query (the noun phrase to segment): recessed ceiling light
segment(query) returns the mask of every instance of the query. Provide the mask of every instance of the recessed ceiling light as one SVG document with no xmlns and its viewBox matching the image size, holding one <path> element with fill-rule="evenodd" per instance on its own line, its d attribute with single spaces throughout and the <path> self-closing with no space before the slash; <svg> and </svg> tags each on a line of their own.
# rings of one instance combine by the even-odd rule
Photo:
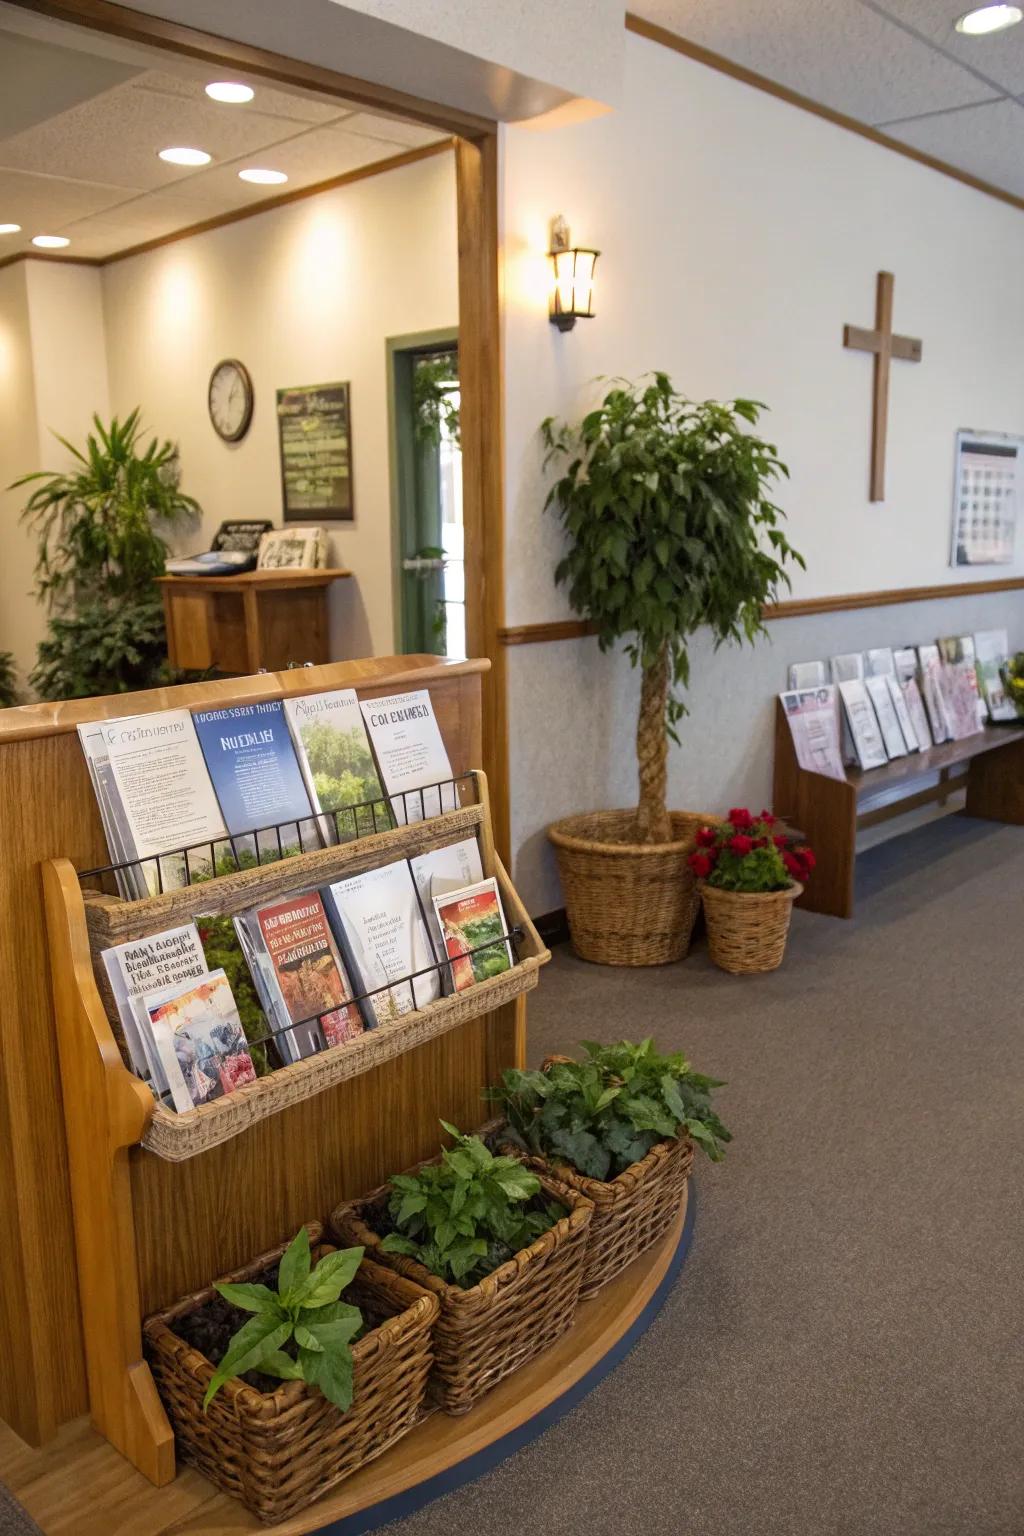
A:
<svg viewBox="0 0 1024 1536">
<path fill-rule="evenodd" d="M 224 81 L 207 84 L 205 88 L 206 95 L 216 101 L 229 104 L 243 104 L 252 101 L 255 93 L 250 86 L 237 82 Z"/>
<path fill-rule="evenodd" d="M 70 244 L 69 238 L 61 236 L 55 235 L 40 234 L 32 238 L 32 244 L 38 247 L 46 249 L 56 249 L 65 247 Z"/>
<path fill-rule="evenodd" d="M 984 35 L 999 31 L 1024 21 L 1024 12 L 1019 6 L 1011 4 L 991 4 L 970 10 L 955 22 L 956 30 L 964 34 L 975 36 Z"/>
<path fill-rule="evenodd" d="M 164 161 L 176 165 L 196 167 L 208 164 L 212 158 L 210 154 L 200 149 L 188 147 L 170 147 L 159 152 L 159 158 Z"/>
<path fill-rule="evenodd" d="M 260 185 L 275 185 L 284 183 L 288 181 L 288 175 L 280 171 L 263 168 L 247 168 L 239 172 L 239 178 L 247 182 Z"/>
<path fill-rule="evenodd" d="M 16 223 L 5 223 L 0 225 L 0 235 L 20 232 L 21 226 Z"/>
</svg>

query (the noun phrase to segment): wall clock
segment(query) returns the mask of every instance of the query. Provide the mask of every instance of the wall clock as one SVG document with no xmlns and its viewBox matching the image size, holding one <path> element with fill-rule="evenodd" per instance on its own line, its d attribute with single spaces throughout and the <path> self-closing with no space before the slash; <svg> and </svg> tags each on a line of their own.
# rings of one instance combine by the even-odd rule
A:
<svg viewBox="0 0 1024 1536">
<path fill-rule="evenodd" d="M 211 423 L 224 442 L 239 442 L 249 429 L 253 413 L 254 396 L 251 378 L 245 366 L 236 359 L 225 359 L 217 364 L 210 377 L 208 392 L 208 407 Z"/>
</svg>

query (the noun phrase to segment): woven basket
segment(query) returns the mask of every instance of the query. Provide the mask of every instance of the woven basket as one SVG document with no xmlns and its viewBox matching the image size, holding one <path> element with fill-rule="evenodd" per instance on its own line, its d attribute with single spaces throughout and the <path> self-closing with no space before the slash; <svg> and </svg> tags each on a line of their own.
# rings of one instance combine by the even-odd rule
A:
<svg viewBox="0 0 1024 1536">
<path fill-rule="evenodd" d="M 434 1362 L 427 1393 L 448 1415 L 463 1415 L 498 1382 L 552 1345 L 572 1325 L 584 1269 L 589 1225 L 593 1209 L 589 1199 L 543 1175 L 542 1190 L 567 1208 L 570 1213 L 513 1258 L 468 1290 L 445 1282 L 408 1256 L 380 1252 L 381 1239 L 373 1225 L 384 1211 L 392 1190 L 386 1184 L 358 1201 L 342 1203 L 332 1214 L 329 1225 L 337 1238 L 347 1245 L 363 1245 L 367 1252 L 437 1298 L 441 1309 L 433 1333 Z"/>
<path fill-rule="evenodd" d="M 548 837 L 555 847 L 573 947 L 581 959 L 606 964 L 639 966 L 669 963 L 685 957 L 699 906 L 694 879 L 686 861 L 701 825 L 718 825 L 718 819 L 689 812 L 671 812 L 673 842 L 647 845 L 630 841 L 635 835 L 635 812 L 627 810 L 593 812 L 564 819 L 548 827 Z"/>
<path fill-rule="evenodd" d="M 644 1157 L 608 1183 L 590 1178 L 568 1166 L 510 1148 L 535 1172 L 558 1181 L 586 1197 L 594 1206 L 579 1299 L 589 1300 L 662 1237 L 676 1217 L 685 1195 L 693 1158 L 693 1145 L 686 1136 L 660 1142 Z"/>
<path fill-rule="evenodd" d="M 717 966 L 734 974 L 748 974 L 768 972 L 780 967 L 784 954 L 794 904 L 804 887 L 795 881 L 786 890 L 758 893 L 728 891 L 701 882 L 699 889 L 704 911 L 710 957 Z"/>
<path fill-rule="evenodd" d="M 381 1453 L 413 1427 L 421 1410 L 432 1358 L 431 1329 L 439 1307 L 436 1298 L 392 1270 L 364 1259 L 344 1298 L 360 1306 L 370 1330 L 353 1346 L 354 1400 L 348 1412 L 342 1412 L 314 1388 L 301 1381 L 284 1382 L 273 1392 L 263 1393 L 236 1379 L 227 1382 L 203 1414 L 202 1399 L 215 1370 L 209 1360 L 171 1331 L 170 1323 L 205 1304 L 217 1294 L 211 1286 L 150 1317 L 144 1324 L 145 1353 L 175 1431 L 178 1453 L 265 1523 L 276 1523 L 308 1505 Z M 222 1279 L 248 1282 L 260 1277 L 282 1257 L 284 1244 Z M 318 1243 L 323 1228 L 310 1224 L 311 1243 Z M 321 1245 L 314 1257 L 332 1250 Z"/>
</svg>

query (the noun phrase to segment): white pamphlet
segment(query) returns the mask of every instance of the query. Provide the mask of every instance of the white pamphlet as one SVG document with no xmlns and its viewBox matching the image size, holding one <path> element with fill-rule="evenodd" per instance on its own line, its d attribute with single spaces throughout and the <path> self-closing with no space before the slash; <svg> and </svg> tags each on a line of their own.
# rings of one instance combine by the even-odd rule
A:
<svg viewBox="0 0 1024 1536">
<path fill-rule="evenodd" d="M 906 755 L 908 748 L 889 690 L 887 677 L 883 675 L 869 675 L 865 680 L 864 685 L 873 705 L 887 754 L 890 759 Z"/>
<path fill-rule="evenodd" d="M 792 663 L 788 670 L 788 687 L 790 691 L 803 691 L 827 685 L 829 681 L 828 665 L 822 660 L 818 661 Z"/>
<path fill-rule="evenodd" d="M 779 695 L 789 726 L 798 763 L 801 768 L 840 780 L 846 780 L 840 748 L 839 712 L 835 685 L 827 685 L 809 689 L 792 690 Z"/>
<path fill-rule="evenodd" d="M 915 726 L 908 707 L 901 684 L 894 673 L 884 674 L 884 680 L 888 689 L 891 702 L 908 752 L 915 752 L 919 750 L 920 744 Z"/>
<path fill-rule="evenodd" d="M 977 632 L 974 637 L 975 655 L 979 686 L 990 717 L 997 721 L 1010 721 L 1017 718 L 1017 712 L 1014 704 L 1007 694 L 1003 683 L 1002 666 L 1010 656 L 1006 629 Z"/>
<path fill-rule="evenodd" d="M 362 711 L 384 789 L 391 798 L 392 814 L 399 825 L 426 819 L 456 808 L 457 801 L 451 766 L 436 719 L 429 690 L 421 690 L 361 702 Z"/>
<path fill-rule="evenodd" d="M 885 765 L 888 759 L 873 705 L 862 680 L 850 679 L 839 683 L 839 689 L 860 767 L 865 770 Z"/>
</svg>

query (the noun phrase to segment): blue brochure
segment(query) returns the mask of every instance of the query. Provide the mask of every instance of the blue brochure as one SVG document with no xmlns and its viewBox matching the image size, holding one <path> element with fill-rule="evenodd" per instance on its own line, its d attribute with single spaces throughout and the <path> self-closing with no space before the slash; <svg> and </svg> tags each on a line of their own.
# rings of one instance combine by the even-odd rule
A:
<svg viewBox="0 0 1024 1536">
<path fill-rule="evenodd" d="M 281 703 L 277 701 L 193 713 L 195 728 L 227 829 L 232 836 L 236 857 L 246 864 L 256 858 L 263 863 L 288 853 L 320 846 L 312 809 Z M 258 839 L 239 835 L 262 829 Z"/>
</svg>

